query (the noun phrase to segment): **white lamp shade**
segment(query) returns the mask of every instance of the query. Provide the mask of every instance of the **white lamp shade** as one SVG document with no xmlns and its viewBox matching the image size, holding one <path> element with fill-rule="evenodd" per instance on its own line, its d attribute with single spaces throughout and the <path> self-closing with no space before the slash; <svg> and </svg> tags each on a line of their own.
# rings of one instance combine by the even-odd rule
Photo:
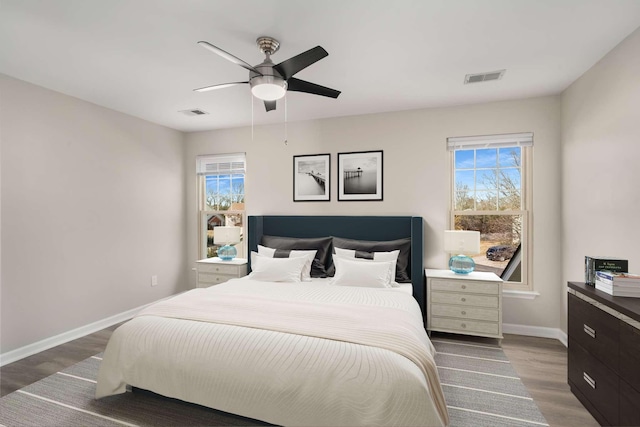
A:
<svg viewBox="0 0 640 427">
<path fill-rule="evenodd" d="M 225 227 L 219 226 L 214 228 L 214 243 L 217 245 L 223 244 L 221 245 L 234 244 L 240 242 L 241 228 L 239 227 Z"/>
<path fill-rule="evenodd" d="M 444 239 L 444 248 L 445 252 L 458 254 L 473 255 L 480 253 L 480 234 L 478 231 L 458 230 L 445 230 Z"/>
</svg>

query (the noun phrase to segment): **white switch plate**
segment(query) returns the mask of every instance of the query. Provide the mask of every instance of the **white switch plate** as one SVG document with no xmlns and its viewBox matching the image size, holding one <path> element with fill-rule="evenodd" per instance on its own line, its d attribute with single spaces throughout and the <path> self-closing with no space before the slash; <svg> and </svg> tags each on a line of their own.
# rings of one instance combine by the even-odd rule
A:
<svg viewBox="0 0 640 427">
<path fill-rule="evenodd" d="M 151 275 L 151 286 L 157 286 L 158 284 L 158 277 L 157 275 L 153 275 L 152 277 Z"/>
</svg>

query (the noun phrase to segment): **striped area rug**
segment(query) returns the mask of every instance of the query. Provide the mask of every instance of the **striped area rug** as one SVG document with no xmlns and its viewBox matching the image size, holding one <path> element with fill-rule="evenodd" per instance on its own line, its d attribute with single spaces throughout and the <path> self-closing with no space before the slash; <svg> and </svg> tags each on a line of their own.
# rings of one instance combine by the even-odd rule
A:
<svg viewBox="0 0 640 427">
<path fill-rule="evenodd" d="M 101 359 L 99 354 L 8 395 L 0 399 L 0 425 L 9 427 L 18 426 L 58 426 L 62 427 L 85 426 L 201 426 L 268 425 L 264 423 L 145 392 L 128 393 L 99 400 L 94 399 L 95 381 Z M 435 338 L 433 342 L 438 351 L 436 360 L 453 427 L 474 426 L 544 426 L 548 425 L 503 352 L 496 346 Z"/>
<path fill-rule="evenodd" d="M 500 347 L 457 340 L 450 340 L 439 337 L 431 339 L 437 351 L 435 359 L 448 408 L 451 426 L 462 427 L 493 426 L 518 427 L 549 426 L 506 356 Z"/>
</svg>

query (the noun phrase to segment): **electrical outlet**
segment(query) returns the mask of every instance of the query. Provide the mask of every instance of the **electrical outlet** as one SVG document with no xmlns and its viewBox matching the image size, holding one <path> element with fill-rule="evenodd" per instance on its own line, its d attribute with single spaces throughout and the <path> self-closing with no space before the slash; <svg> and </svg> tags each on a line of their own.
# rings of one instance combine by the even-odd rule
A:
<svg viewBox="0 0 640 427">
<path fill-rule="evenodd" d="M 158 276 L 156 275 L 152 275 L 151 278 L 151 286 L 157 286 L 158 284 Z"/>
</svg>

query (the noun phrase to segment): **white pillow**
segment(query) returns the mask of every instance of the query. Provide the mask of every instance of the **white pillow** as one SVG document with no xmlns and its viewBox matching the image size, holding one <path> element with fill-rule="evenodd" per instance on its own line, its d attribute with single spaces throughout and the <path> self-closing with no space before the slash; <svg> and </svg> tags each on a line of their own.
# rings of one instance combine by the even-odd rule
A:
<svg viewBox="0 0 640 427">
<path fill-rule="evenodd" d="M 300 252 L 313 252 L 308 254 L 296 254 L 288 257 L 291 258 L 302 258 L 307 257 L 307 262 L 304 266 L 301 273 L 301 281 L 311 281 L 310 273 L 312 261 L 315 256 L 315 251 L 297 251 Z M 258 257 L 274 258 L 273 253 L 267 252 L 266 251 L 267 255 L 265 255 L 264 250 L 276 251 L 270 248 L 263 247 L 263 253 L 261 254 L 255 251 L 251 251 L 251 265 L 253 266 L 255 263 L 255 259 Z"/>
<path fill-rule="evenodd" d="M 395 262 L 391 261 L 371 262 L 364 262 L 338 257 L 334 257 L 334 262 L 336 270 L 335 275 L 330 284 L 341 286 L 354 286 L 363 287 L 386 288 L 392 287 L 395 271 Z"/>
<path fill-rule="evenodd" d="M 395 282 L 396 264 L 400 251 L 396 250 L 387 252 L 373 252 L 373 259 L 363 258 L 356 258 L 356 250 L 338 248 L 334 247 L 335 254 L 334 255 L 334 263 L 336 258 L 348 259 L 353 261 L 362 262 L 391 262 L 390 268 L 392 276 L 391 287 L 397 287 L 400 285 Z"/>
<path fill-rule="evenodd" d="M 301 257 L 291 258 L 271 258 L 263 256 L 256 256 L 252 263 L 252 273 L 248 276 L 254 280 L 277 282 L 300 282 L 302 271 L 306 262 L 306 258 Z"/>
<path fill-rule="evenodd" d="M 293 258 L 304 257 L 307 261 L 302 271 L 301 281 L 311 281 L 311 276 L 310 276 L 312 264 L 318 250 L 290 250 L 288 254 L 288 258 Z M 258 255 L 263 256 L 274 258 L 275 257 L 276 249 L 258 245 Z"/>
</svg>

